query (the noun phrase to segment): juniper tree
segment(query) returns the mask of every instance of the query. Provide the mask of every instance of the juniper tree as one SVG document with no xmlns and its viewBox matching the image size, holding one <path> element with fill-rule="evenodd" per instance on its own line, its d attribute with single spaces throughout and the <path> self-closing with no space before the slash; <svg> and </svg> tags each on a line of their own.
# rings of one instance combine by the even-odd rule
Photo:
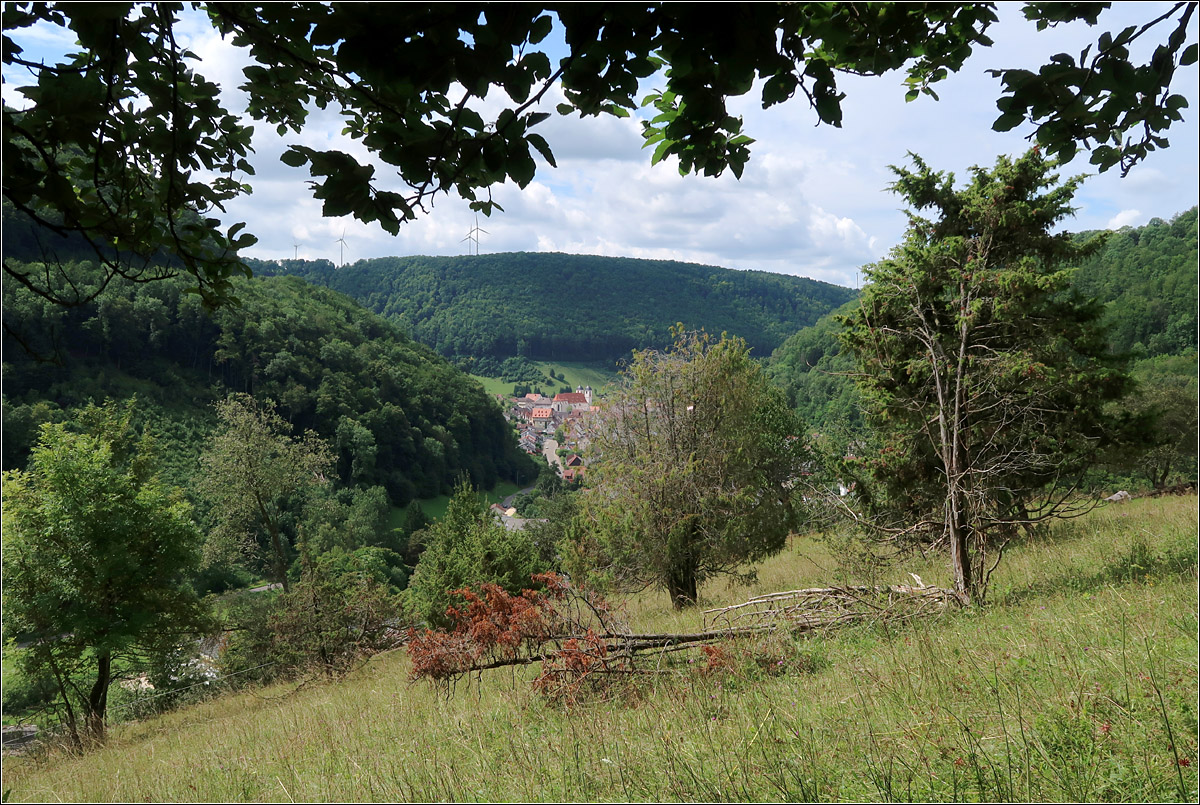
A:
<svg viewBox="0 0 1200 805">
<path fill-rule="evenodd" d="M 1083 245 L 1053 228 L 1072 213 L 1070 202 L 1081 178 L 1059 183 L 1052 163 L 1034 149 L 1016 160 L 1001 156 L 993 169 L 972 168 L 968 186 L 956 189 L 953 175 L 934 171 L 914 154 L 912 168 L 892 168 L 898 178 L 892 188 L 916 210 L 933 213 L 927 218 L 910 211 L 906 238 L 887 259 L 869 268 L 860 306 L 844 320 L 843 342 L 857 358 L 859 385 L 882 445 L 868 465 L 873 482 L 863 493 L 890 534 L 948 543 L 955 590 L 964 601 L 985 591 L 990 571 L 1016 529 L 1075 512 L 1080 479 L 1117 431 L 1118 422 L 1104 404 L 1124 395 L 1129 385 L 1121 360 L 1110 352 L 1100 324 L 1101 307 L 1070 290 L 1071 262 L 1101 245 L 1103 235 Z"/>
</svg>

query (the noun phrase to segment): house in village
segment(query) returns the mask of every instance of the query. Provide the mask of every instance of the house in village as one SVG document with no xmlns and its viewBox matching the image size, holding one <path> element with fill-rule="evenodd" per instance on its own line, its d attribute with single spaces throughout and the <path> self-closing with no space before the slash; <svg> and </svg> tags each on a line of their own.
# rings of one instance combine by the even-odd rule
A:
<svg viewBox="0 0 1200 805">
<path fill-rule="evenodd" d="M 516 531 L 523 530 L 529 520 L 518 516 L 516 508 L 510 507 L 507 509 L 499 504 L 493 504 L 489 507 L 493 515 L 504 527 L 510 531 Z"/>
<path fill-rule="evenodd" d="M 580 455 L 573 453 L 564 458 L 562 464 L 562 474 L 563 480 L 569 483 L 581 480 L 586 472 L 586 468 Z"/>
<path fill-rule="evenodd" d="M 531 409 L 530 420 L 535 430 L 542 433 L 553 433 L 557 426 L 555 409 L 551 406 L 536 406 Z"/>
<path fill-rule="evenodd" d="M 576 452 L 574 465 L 560 465 L 560 471 L 567 480 L 577 480 L 585 469 L 578 453 L 585 449 L 590 441 L 589 432 L 592 417 L 599 409 L 595 402 L 590 386 L 576 386 L 576 391 L 556 394 L 553 399 L 534 393 L 512 398 L 505 415 L 517 431 L 520 449 L 535 456 L 542 449 L 542 440 L 559 433 L 560 446 Z"/>
<path fill-rule="evenodd" d="M 575 392 L 563 392 L 555 395 L 552 404 L 555 409 L 561 413 L 590 410 L 592 397 L 591 386 L 577 388 Z"/>
<path fill-rule="evenodd" d="M 539 451 L 538 439 L 536 434 L 531 428 L 527 427 L 521 432 L 518 442 L 521 449 L 525 452 L 531 454 L 537 454 Z"/>
</svg>

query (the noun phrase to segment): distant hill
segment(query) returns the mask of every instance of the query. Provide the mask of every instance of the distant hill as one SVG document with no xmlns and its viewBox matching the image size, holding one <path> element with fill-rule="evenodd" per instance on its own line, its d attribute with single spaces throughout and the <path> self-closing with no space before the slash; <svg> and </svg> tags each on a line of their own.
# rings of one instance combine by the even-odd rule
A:
<svg viewBox="0 0 1200 805">
<path fill-rule="evenodd" d="M 1141 228 L 1127 227 L 1112 233 L 1102 250 L 1080 265 L 1074 283 L 1080 291 L 1105 303 L 1110 340 L 1115 349 L 1145 356 L 1180 354 L 1197 346 L 1198 237 L 1197 232 L 1197 207 L 1175 215 L 1169 222 L 1156 218 Z"/>
<path fill-rule="evenodd" d="M 445 493 L 463 476 L 485 490 L 501 479 L 530 479 L 537 468 L 520 450 L 500 411 L 478 383 L 390 323 L 342 295 L 289 276 L 238 280 L 235 290 L 242 303 L 206 315 L 182 278 L 135 285 L 114 281 L 95 302 L 70 310 L 46 304 L 15 283 L 4 283 L 4 344 L 3 467 L 23 467 L 41 422 L 64 420 L 69 411 L 91 400 L 138 398 L 140 410 L 161 444 L 167 480 L 183 485 L 197 469 L 197 457 L 216 422 L 211 403 L 236 390 L 278 402 L 279 411 L 299 432 L 310 428 L 329 441 L 338 459 L 337 471 L 345 485 L 383 486 L 394 506 Z"/>
<path fill-rule="evenodd" d="M 256 275 L 292 274 L 351 296 L 369 309 L 399 322 L 413 337 L 447 356 L 505 357 L 518 355 L 543 360 L 610 362 L 626 356 L 631 349 L 667 345 L 671 326 L 679 322 L 690 328 L 743 336 L 758 356 L 766 356 L 792 334 L 854 297 L 856 291 L 805 278 L 755 271 L 743 271 L 679 262 L 550 253 L 500 253 L 457 257 L 395 257 L 366 260 L 337 269 L 327 261 L 250 261 Z"/>
</svg>

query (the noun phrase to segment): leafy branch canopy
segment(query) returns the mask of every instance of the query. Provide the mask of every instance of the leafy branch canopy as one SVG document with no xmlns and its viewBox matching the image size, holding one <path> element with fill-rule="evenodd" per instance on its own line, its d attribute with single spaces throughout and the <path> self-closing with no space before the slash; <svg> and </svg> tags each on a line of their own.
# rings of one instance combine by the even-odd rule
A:
<svg viewBox="0 0 1200 805">
<path fill-rule="evenodd" d="M 560 114 L 627 116 L 644 105 L 654 111 L 642 128 L 654 162 L 676 156 L 682 173 L 742 174 L 753 141 L 727 103 L 759 86 L 764 109 L 801 95 L 823 124 L 842 125 L 839 74 L 879 76 L 901 70 L 907 99 L 936 94 L 935 84 L 962 68 L 997 19 L 995 4 L 847 3 L 740 4 L 721 9 L 727 24 L 713 26 L 713 9 L 683 4 L 354 4 L 209 2 L 190 5 L 254 62 L 244 70 L 248 118 L 275 126 L 281 134 L 302 132 L 313 109 L 340 109 L 347 134 L 396 171 L 402 190 L 387 189 L 372 167 L 343 152 L 292 143 L 281 157 L 286 164 L 310 169 L 312 190 L 327 216 L 351 215 L 392 232 L 430 207 L 437 194 L 456 193 L 485 215 L 496 207 L 489 188 L 509 180 L 524 188 L 536 174 L 535 153 L 554 166 L 552 147 L 534 128 L 551 115 L 538 104 L 554 85 L 561 86 Z M 241 222 L 223 229 L 214 213 L 252 188 L 242 179 L 253 174 L 250 122 L 227 109 L 218 85 L 197 72 L 197 57 L 178 42 L 183 3 L 8 3 L 3 10 L 3 64 L 32 72 L 25 109 L 4 108 L 4 200 L 45 228 L 86 244 L 107 273 L 105 282 L 80 287 L 67 270 L 38 274 L 5 262 L 5 275 L 62 305 L 85 304 L 116 275 L 141 282 L 184 271 L 209 307 L 231 300 L 232 278 L 250 271 L 236 254 L 256 241 Z M 1180 3 L 1147 24 L 1104 34 L 1078 57 L 1058 53 L 1039 71 L 995 70 L 1003 86 L 995 129 L 1008 130 L 1027 120 L 1036 126 L 1032 137 L 1049 155 L 1066 159 L 1085 147 L 1100 170 L 1128 169 L 1167 142 L 1165 133 L 1187 102 L 1170 89 L 1176 68 L 1196 62 L 1191 3 Z M 18 41 L 22 32 L 38 23 L 70 31 L 79 49 L 54 65 L 27 58 Z M 1107 3 L 1027 3 L 1024 14 L 1044 27 L 1075 21 L 1096 24 Z M 1133 64 L 1128 46 L 1143 36 L 1162 40 L 1147 64 Z M 552 60 L 548 36 L 559 25 L 567 54 Z M 661 86 L 639 101 L 639 83 L 661 71 Z M 496 114 L 493 89 L 508 97 Z"/>
</svg>

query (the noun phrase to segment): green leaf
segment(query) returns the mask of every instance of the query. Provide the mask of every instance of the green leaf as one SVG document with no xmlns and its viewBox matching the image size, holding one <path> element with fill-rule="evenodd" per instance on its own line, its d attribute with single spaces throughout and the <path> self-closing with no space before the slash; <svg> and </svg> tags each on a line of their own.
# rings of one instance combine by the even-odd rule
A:
<svg viewBox="0 0 1200 805">
<path fill-rule="evenodd" d="M 281 154 L 280 159 L 282 162 L 292 167 L 301 167 L 309 161 L 309 156 L 299 150 L 294 146 Z"/>
<path fill-rule="evenodd" d="M 664 139 L 655 150 L 652 157 L 651 162 L 652 165 L 656 165 L 665 158 L 670 150 L 675 144 L 672 140 Z"/>
<path fill-rule="evenodd" d="M 1007 112 L 996 119 L 992 126 L 993 131 L 1004 132 L 1009 131 L 1015 128 L 1025 120 L 1024 114 L 1019 112 Z"/>
<path fill-rule="evenodd" d="M 549 146 L 545 139 L 541 135 L 534 133 L 527 134 L 527 140 L 547 162 L 552 167 L 557 167 L 555 159 Z"/>
</svg>

